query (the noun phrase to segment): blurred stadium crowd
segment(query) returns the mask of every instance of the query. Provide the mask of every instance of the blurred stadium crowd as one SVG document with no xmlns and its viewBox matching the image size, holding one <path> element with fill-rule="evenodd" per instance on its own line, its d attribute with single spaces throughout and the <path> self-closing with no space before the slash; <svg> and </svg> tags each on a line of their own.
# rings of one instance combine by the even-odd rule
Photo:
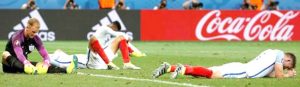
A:
<svg viewBox="0 0 300 87">
<path fill-rule="evenodd" d="M 152 9 L 156 10 L 161 9 L 205 9 L 211 10 L 212 9 L 233 10 L 237 10 L 239 9 L 248 10 L 296 10 L 300 9 L 300 0 L 1 0 L 0 5 L 0 9 L 55 9 L 116 9 L 131 10 L 148 9 Z"/>
</svg>

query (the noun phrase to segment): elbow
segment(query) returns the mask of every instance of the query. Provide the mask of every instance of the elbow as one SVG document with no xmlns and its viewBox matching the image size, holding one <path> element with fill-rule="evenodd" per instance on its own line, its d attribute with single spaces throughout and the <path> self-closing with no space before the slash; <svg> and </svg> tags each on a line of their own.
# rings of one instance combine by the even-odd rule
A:
<svg viewBox="0 0 300 87">
<path fill-rule="evenodd" d="M 98 39 L 94 36 L 91 36 L 90 40 L 89 41 L 91 42 L 95 40 L 96 40 Z"/>
</svg>

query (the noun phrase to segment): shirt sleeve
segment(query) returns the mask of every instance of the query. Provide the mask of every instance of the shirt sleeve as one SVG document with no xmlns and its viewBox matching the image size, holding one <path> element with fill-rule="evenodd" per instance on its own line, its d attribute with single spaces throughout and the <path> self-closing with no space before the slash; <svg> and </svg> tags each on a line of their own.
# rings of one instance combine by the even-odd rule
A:
<svg viewBox="0 0 300 87">
<path fill-rule="evenodd" d="M 117 32 L 112 30 L 112 29 L 108 27 L 104 27 L 106 33 L 111 34 L 113 36 L 117 36 L 121 35 L 121 34 Z"/>
<path fill-rule="evenodd" d="M 23 50 L 21 46 L 21 40 L 19 39 L 12 39 L 13 49 L 16 55 L 18 60 L 24 64 L 26 62 L 24 61 L 28 61 L 27 60 L 24 54 L 23 55 Z"/>
<path fill-rule="evenodd" d="M 278 64 L 283 64 L 284 52 L 282 51 L 278 51 L 276 57 L 275 63 Z"/>
<path fill-rule="evenodd" d="M 122 36 L 127 40 L 129 40 L 129 38 L 125 33 L 121 32 L 114 31 L 111 29 L 107 27 L 106 29 L 105 27 L 105 31 L 109 34 L 111 34 L 111 35 L 116 37 L 117 36 Z"/>
<path fill-rule="evenodd" d="M 40 55 L 42 56 L 45 63 L 49 64 L 50 60 L 49 56 L 47 51 L 43 45 L 43 44 L 41 40 L 38 36 L 35 36 L 34 39 L 36 43 L 35 46 L 39 52 Z"/>
</svg>

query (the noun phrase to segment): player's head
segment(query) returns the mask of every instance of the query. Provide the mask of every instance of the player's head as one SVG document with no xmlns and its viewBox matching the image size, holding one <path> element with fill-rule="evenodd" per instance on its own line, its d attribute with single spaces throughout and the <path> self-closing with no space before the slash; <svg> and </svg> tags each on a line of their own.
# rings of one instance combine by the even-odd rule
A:
<svg viewBox="0 0 300 87">
<path fill-rule="evenodd" d="M 113 30 L 118 31 L 122 30 L 121 29 L 121 26 L 119 22 L 118 21 L 114 21 L 113 23 L 112 21 L 112 26 Z"/>
<path fill-rule="evenodd" d="M 33 38 L 39 31 L 40 25 L 39 21 L 35 18 L 31 18 L 30 20 L 29 18 L 25 31 L 25 37 Z"/>
<path fill-rule="evenodd" d="M 285 57 L 283 61 L 283 64 L 284 68 L 288 69 L 292 69 L 296 67 L 296 56 L 292 53 L 287 52 L 286 54 L 285 52 Z"/>
</svg>

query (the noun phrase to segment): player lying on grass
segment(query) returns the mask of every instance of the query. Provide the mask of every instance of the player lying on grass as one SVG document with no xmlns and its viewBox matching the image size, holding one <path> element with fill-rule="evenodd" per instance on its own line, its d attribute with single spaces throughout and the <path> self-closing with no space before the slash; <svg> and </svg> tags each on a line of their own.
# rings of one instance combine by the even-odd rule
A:
<svg viewBox="0 0 300 87">
<path fill-rule="evenodd" d="M 237 62 L 229 63 L 219 66 L 215 66 L 207 68 L 200 66 L 192 66 L 179 64 L 175 66 L 176 65 L 170 65 L 169 63 L 165 62 L 158 68 L 154 71 L 153 76 L 153 78 L 157 78 L 162 75 L 166 73 L 173 72 L 170 77 L 174 79 L 179 75 L 190 75 L 196 77 L 217 78 L 251 78 L 270 77 L 274 77 L 278 78 L 287 77 L 292 77 L 296 76 L 296 70 L 295 72 L 296 62 L 296 58 L 294 54 L 290 53 L 284 53 L 284 52 L 280 50 L 276 50 L 268 49 L 259 54 L 256 58 L 247 63 L 241 63 Z M 286 74 L 285 72 L 284 70 L 286 70 Z"/>
<path fill-rule="evenodd" d="M 47 51 L 43 45 L 42 41 L 41 40 L 37 35 L 39 31 L 40 25 L 38 20 L 34 18 L 29 19 L 29 20 L 26 28 L 15 33 L 14 33 L 7 43 L 5 51 L 2 54 L 2 60 L 3 72 L 8 73 L 18 73 L 18 72 L 22 73 L 24 72 L 28 74 L 35 74 L 56 73 L 69 73 L 76 72 L 76 61 L 78 61 L 74 59 L 75 63 L 73 62 L 65 69 L 54 66 L 51 65 L 49 57 Z M 43 62 L 38 63 L 36 62 L 31 62 L 27 60 L 28 56 L 27 55 L 31 53 L 34 49 L 36 47 L 40 54 L 43 58 Z"/>
<path fill-rule="evenodd" d="M 117 56 L 116 54 L 118 50 L 119 48 L 120 50 L 122 55 L 123 61 L 124 64 L 123 69 L 141 69 L 141 68 L 136 66 L 131 63 L 129 53 L 131 53 L 132 49 L 132 48 L 128 46 L 128 41 L 132 40 L 125 34 L 121 32 L 117 32 L 121 30 L 121 26 L 119 22 L 117 21 L 115 21 L 110 24 L 106 26 L 102 26 L 101 28 L 97 29 L 89 41 L 89 49 L 87 54 L 89 59 L 87 64 L 88 66 L 88 68 L 97 69 L 112 69 L 117 70 L 120 68 L 111 61 Z"/>
<path fill-rule="evenodd" d="M 87 55 L 85 54 L 74 54 L 70 55 L 66 53 L 59 49 L 56 50 L 52 53 L 54 54 L 49 54 L 50 58 L 50 63 L 57 66 L 61 68 L 65 68 L 70 65 L 73 59 L 73 58 L 77 58 L 78 60 L 78 68 L 88 68 L 89 66 L 88 61 L 89 63 L 88 59 L 89 60 Z M 143 53 L 134 46 L 132 44 L 128 43 L 130 48 L 134 49 L 133 50 L 129 52 L 130 56 L 137 57 L 142 57 L 146 55 Z M 103 66 L 105 66 L 105 64 L 104 61 L 98 61 L 102 63 L 100 64 L 104 64 Z M 112 60 L 109 61 L 112 61 L 116 58 L 115 57 L 113 58 L 108 58 Z M 108 69 L 106 68 L 100 68 L 103 69 Z"/>
</svg>

